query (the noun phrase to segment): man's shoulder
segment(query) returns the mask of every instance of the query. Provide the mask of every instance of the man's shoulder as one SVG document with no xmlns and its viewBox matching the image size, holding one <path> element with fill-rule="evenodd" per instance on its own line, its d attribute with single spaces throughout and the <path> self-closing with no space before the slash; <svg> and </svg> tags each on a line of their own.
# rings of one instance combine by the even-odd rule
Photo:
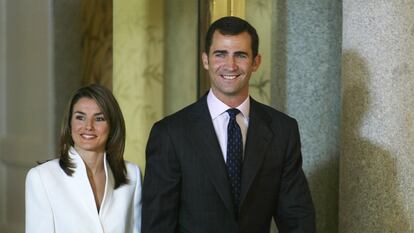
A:
<svg viewBox="0 0 414 233">
<path fill-rule="evenodd" d="M 269 118 L 273 120 L 283 121 L 292 122 L 292 121 L 295 122 L 297 121 L 292 117 L 285 113 L 281 111 L 276 108 L 270 106 L 254 100 L 255 99 L 252 99 L 251 104 L 252 111 L 255 111 L 255 113 L 262 115 Z"/>
</svg>

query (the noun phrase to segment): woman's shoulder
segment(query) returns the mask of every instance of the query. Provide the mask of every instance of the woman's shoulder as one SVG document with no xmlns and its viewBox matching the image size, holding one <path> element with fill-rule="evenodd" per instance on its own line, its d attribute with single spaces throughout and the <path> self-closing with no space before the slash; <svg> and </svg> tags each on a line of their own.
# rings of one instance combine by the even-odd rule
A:
<svg viewBox="0 0 414 233">
<path fill-rule="evenodd" d="M 127 170 L 128 178 L 131 180 L 141 180 L 141 172 L 139 167 L 135 164 L 131 162 L 125 161 L 125 165 Z"/>
<path fill-rule="evenodd" d="M 29 170 L 26 176 L 26 181 L 29 182 L 35 182 L 35 180 L 39 180 L 38 181 L 42 180 L 42 183 L 45 182 L 51 181 L 53 179 L 57 179 L 63 171 L 60 167 L 59 164 L 59 159 L 53 159 L 42 163 L 35 166 Z"/>
<path fill-rule="evenodd" d="M 56 159 L 52 159 L 44 162 L 42 162 L 29 170 L 29 173 L 31 173 L 35 171 L 39 173 L 48 173 L 58 171 L 56 170 L 61 169 L 59 165 L 59 160 L 57 157 Z"/>
</svg>

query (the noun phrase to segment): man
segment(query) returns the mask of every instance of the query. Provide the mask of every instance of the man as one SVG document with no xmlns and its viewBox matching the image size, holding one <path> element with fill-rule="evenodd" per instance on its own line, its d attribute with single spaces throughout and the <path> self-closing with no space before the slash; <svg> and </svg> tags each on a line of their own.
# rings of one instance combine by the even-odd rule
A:
<svg viewBox="0 0 414 233">
<path fill-rule="evenodd" d="M 206 36 L 206 47 L 202 57 L 204 68 L 208 70 L 211 86 L 209 93 L 193 104 L 173 114 L 154 124 L 149 139 L 146 152 L 147 160 L 143 188 L 142 233 L 167 233 L 180 232 L 203 233 L 237 233 L 260 233 L 269 232 L 272 216 L 275 220 L 280 233 L 315 232 L 314 209 L 307 182 L 301 167 L 302 163 L 298 127 L 295 120 L 280 112 L 257 102 L 249 96 L 249 82 L 251 74 L 259 68 L 261 58 L 258 52 L 258 37 L 255 29 L 247 22 L 236 17 L 224 17 L 211 24 Z"/>
</svg>

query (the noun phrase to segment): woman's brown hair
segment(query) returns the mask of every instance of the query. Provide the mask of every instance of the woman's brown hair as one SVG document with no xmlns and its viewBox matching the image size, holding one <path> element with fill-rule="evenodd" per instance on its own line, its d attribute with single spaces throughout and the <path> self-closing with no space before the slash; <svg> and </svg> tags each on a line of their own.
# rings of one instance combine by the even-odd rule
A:
<svg viewBox="0 0 414 233">
<path fill-rule="evenodd" d="M 59 154 L 60 157 L 59 162 L 60 166 L 67 175 L 71 176 L 74 172 L 75 164 L 73 164 L 68 154 L 70 149 L 74 144 L 71 133 L 71 120 L 73 112 L 73 106 L 82 98 L 87 98 L 95 100 L 95 101 L 103 113 L 106 120 L 107 120 L 110 130 L 106 144 L 106 157 L 115 179 L 115 189 L 124 184 L 128 183 L 126 167 L 123 156 L 125 145 L 125 138 L 126 132 L 124 119 L 119 105 L 111 91 L 100 85 L 96 84 L 91 84 L 77 90 L 71 97 L 67 106 L 62 120 L 60 137 Z"/>
</svg>

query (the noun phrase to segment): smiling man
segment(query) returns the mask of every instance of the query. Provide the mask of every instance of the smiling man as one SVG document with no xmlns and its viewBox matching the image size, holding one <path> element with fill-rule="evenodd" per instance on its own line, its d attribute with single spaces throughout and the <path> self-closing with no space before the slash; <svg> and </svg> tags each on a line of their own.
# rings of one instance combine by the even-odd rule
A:
<svg viewBox="0 0 414 233">
<path fill-rule="evenodd" d="M 245 31 L 235 35 L 224 35 L 219 31 L 214 31 L 211 39 L 213 43 L 210 46 L 209 50 L 203 53 L 202 58 L 204 67 L 209 73 L 212 93 L 219 99 L 230 107 L 237 107 L 245 100 L 246 100 L 249 94 L 249 82 L 251 74 L 259 68 L 261 58 L 259 54 L 253 55 L 253 52 L 251 48 L 252 40 L 248 32 Z"/>
<path fill-rule="evenodd" d="M 296 120 L 270 107 L 257 102 L 249 96 L 249 82 L 252 73 L 259 68 L 261 59 L 258 49 L 259 40 L 256 31 L 248 22 L 236 17 L 224 17 L 213 23 L 207 32 L 205 51 L 202 56 L 204 68 L 208 70 L 211 86 L 210 91 L 195 103 L 173 114 L 154 124 L 148 141 L 146 153 L 147 159 L 143 190 L 142 233 L 169 233 L 180 232 L 203 233 L 261 233 L 270 232 L 271 218 L 275 220 L 280 233 L 315 233 L 315 222 L 314 209 L 306 178 L 302 170 L 302 161 L 299 132 Z"/>
</svg>

